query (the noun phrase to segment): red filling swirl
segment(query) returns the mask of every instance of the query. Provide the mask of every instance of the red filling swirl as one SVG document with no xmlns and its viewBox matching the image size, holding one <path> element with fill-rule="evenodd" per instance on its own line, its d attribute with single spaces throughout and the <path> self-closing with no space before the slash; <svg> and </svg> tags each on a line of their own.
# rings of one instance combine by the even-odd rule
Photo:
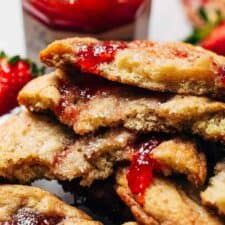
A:
<svg viewBox="0 0 225 225">
<path fill-rule="evenodd" d="M 153 175 L 154 171 L 158 171 L 161 170 L 161 166 L 156 160 L 151 157 L 150 153 L 153 149 L 159 145 L 161 141 L 157 139 L 152 139 L 140 145 L 137 152 L 133 155 L 131 164 L 128 171 L 127 175 L 128 185 L 132 193 L 137 196 L 140 201 L 141 202 L 142 202 L 142 198 L 145 191 L 151 184 L 153 181 L 154 177 Z"/>
<path fill-rule="evenodd" d="M 81 46 L 77 55 L 79 56 L 78 62 L 77 62 L 80 68 L 83 72 L 98 74 L 99 72 L 99 64 L 112 62 L 114 58 L 116 53 L 118 50 L 123 49 L 127 47 L 127 45 L 125 42 L 111 41 L 106 41 L 104 42 L 100 42 L 91 44 L 87 46 Z"/>
</svg>

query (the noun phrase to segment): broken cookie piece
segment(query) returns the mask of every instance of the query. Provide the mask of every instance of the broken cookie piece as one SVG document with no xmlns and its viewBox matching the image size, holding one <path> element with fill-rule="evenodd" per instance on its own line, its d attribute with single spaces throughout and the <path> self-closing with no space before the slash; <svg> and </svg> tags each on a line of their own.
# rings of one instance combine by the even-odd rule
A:
<svg viewBox="0 0 225 225">
<path fill-rule="evenodd" d="M 205 224 L 210 225 L 221 225 L 225 223 L 215 216 L 210 214 L 206 209 L 199 205 L 186 195 L 178 186 L 164 178 L 155 177 L 153 181 L 149 187 L 145 191 L 142 195 L 137 195 L 133 194 L 128 185 L 127 176 L 127 170 L 122 170 L 117 174 L 116 187 L 116 191 L 120 197 L 130 209 L 134 215 L 138 223 L 146 225 L 165 225 L 169 224 L 174 225 L 194 225 L 201 225 Z"/>
<path fill-rule="evenodd" d="M 72 77 L 59 70 L 48 75 L 35 79 L 25 86 L 19 94 L 18 99 L 19 103 L 25 106 L 32 111 L 39 112 L 52 112 L 62 123 L 72 127 L 75 133 L 83 135 L 98 130 L 102 127 L 111 127 L 122 126 L 132 131 L 145 132 L 180 132 L 193 133 L 210 140 L 224 142 L 225 140 L 225 103 L 214 101 L 204 97 L 173 95 L 167 95 L 154 93 L 137 88 L 121 85 L 88 75 L 85 77 L 79 75 Z"/>
<path fill-rule="evenodd" d="M 0 185 L 0 225 L 18 225 L 22 224 L 37 225 L 42 225 L 46 224 L 51 225 L 68 225 L 72 224 L 83 225 L 101 225 L 101 223 L 93 220 L 86 214 L 80 210 L 74 207 L 68 205 L 57 198 L 51 194 L 38 188 L 19 185 Z"/>
<path fill-rule="evenodd" d="M 82 183 L 88 185 L 96 179 L 103 179 L 107 177 L 112 173 L 112 169 L 115 161 L 124 159 L 125 154 L 120 154 L 132 139 L 133 135 L 125 131 L 114 131 L 104 132 L 96 136 L 92 135 L 80 138 L 76 136 L 70 130 L 48 117 L 39 115 L 32 114 L 28 112 L 23 112 L 18 115 L 13 116 L 6 122 L 0 126 L 0 149 L 2 156 L 0 159 L 0 176 L 9 179 L 16 179 L 22 182 L 28 182 L 34 179 L 46 177 L 51 179 L 68 180 L 80 177 L 84 179 Z"/>
<path fill-rule="evenodd" d="M 25 111 L 13 116 L 6 122 L 0 126 L 0 176 L 11 180 L 15 179 L 21 182 L 29 182 L 38 178 L 45 178 L 63 180 L 71 180 L 77 178 L 81 178 L 81 185 L 89 185 L 95 180 L 100 179 L 104 179 L 111 175 L 114 167 L 117 162 L 125 161 L 129 162 L 138 157 L 142 157 L 143 150 L 145 152 L 145 156 L 148 160 L 156 162 L 160 165 L 160 172 L 169 175 L 174 172 L 186 175 L 189 180 L 196 185 L 202 185 L 205 181 L 207 170 L 205 157 L 203 152 L 198 150 L 198 148 L 194 141 L 190 139 L 174 137 L 166 137 L 166 135 L 160 135 L 155 137 L 151 134 L 142 135 L 133 133 L 123 129 L 114 129 L 103 131 L 97 134 L 78 137 L 70 130 L 48 117 L 29 113 Z"/>
<path fill-rule="evenodd" d="M 225 161 L 218 163 L 215 170 L 215 176 L 210 179 L 210 183 L 209 185 L 204 192 L 201 193 L 201 197 L 203 204 L 213 208 L 216 208 L 220 214 L 225 215 Z"/>
<path fill-rule="evenodd" d="M 179 174 L 185 174 L 187 177 L 187 179 L 197 186 L 203 185 L 205 181 L 207 173 L 207 169 L 206 160 L 205 156 L 203 152 L 198 151 L 198 147 L 196 145 L 193 141 L 177 138 L 175 138 L 170 140 L 164 141 L 159 145 L 152 150 L 150 154 L 153 158 L 172 171 L 169 173 L 173 173 L 175 172 Z"/>
<path fill-rule="evenodd" d="M 40 54 L 41 60 L 49 66 L 59 67 L 64 69 L 73 68 L 82 72 L 91 73 L 113 81 L 119 82 L 156 91 L 169 92 L 184 94 L 203 95 L 215 97 L 222 99 L 225 95 L 224 72 L 225 58 L 199 47 L 183 43 L 163 43 L 148 41 L 134 41 L 130 42 L 112 41 L 102 41 L 91 38 L 71 38 L 53 42 L 45 49 Z"/>
</svg>

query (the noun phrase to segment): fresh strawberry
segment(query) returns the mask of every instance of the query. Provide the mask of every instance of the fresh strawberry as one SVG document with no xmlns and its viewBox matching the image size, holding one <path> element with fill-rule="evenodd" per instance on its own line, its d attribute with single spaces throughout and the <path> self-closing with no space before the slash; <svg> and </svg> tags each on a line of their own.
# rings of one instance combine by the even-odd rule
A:
<svg viewBox="0 0 225 225">
<path fill-rule="evenodd" d="M 0 115 L 1 115 L 8 112 L 12 109 L 18 105 L 17 100 L 17 95 L 21 88 L 28 82 L 33 78 L 31 77 L 38 75 L 43 72 L 43 69 L 39 70 L 37 66 L 33 63 L 28 60 L 24 59 L 22 59 L 18 56 L 13 56 L 15 57 L 9 58 L 7 57 L 4 52 L 1 52 L 0 55 Z"/>
<path fill-rule="evenodd" d="M 198 27 L 194 27 L 193 31 L 189 37 L 187 37 L 185 41 L 192 44 L 201 44 L 201 42 L 204 48 L 204 41 L 208 39 L 214 31 L 216 29 L 220 30 L 219 26 L 220 28 L 221 26 L 221 31 L 224 27 L 224 18 L 221 13 L 220 11 L 216 10 L 213 15 L 213 17 L 209 15 L 209 13 L 204 7 L 203 0 L 202 3 L 202 8 L 201 6 L 198 10 L 198 14 L 199 18 L 205 23 L 202 26 Z M 215 38 L 213 35 L 213 39 Z M 214 35 L 217 36 L 217 35 L 218 34 Z M 220 31 L 218 32 L 221 33 Z M 207 49 L 207 44 L 206 47 Z"/>
<path fill-rule="evenodd" d="M 201 43 L 200 41 L 201 46 L 205 48 L 215 52 L 222 55 L 225 55 L 225 22 L 224 22 L 213 30 Z"/>
</svg>

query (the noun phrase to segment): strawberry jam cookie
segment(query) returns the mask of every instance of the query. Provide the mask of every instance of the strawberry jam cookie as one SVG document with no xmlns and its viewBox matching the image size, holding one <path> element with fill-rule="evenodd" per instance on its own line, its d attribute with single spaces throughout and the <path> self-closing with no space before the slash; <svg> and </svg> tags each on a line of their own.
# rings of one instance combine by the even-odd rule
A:
<svg viewBox="0 0 225 225">
<path fill-rule="evenodd" d="M 80 225 L 101 225 L 101 223 L 94 221 L 87 215 L 83 212 L 76 208 L 68 205 L 57 198 L 51 194 L 38 188 L 19 185 L 1 185 L 0 190 L 0 225 L 19 225 L 23 224 L 36 225 L 69 225 L 73 224 Z"/>
<path fill-rule="evenodd" d="M 200 47 L 190 45 L 183 43 L 162 43 L 147 41 L 134 41 L 130 42 L 110 41 L 100 41 L 96 39 L 88 38 L 72 38 L 68 39 L 55 41 L 40 53 L 41 60 L 48 65 L 68 69 L 73 68 L 80 71 L 103 77 L 107 79 L 156 91 L 179 93 L 183 94 L 204 95 L 215 97 L 223 99 L 225 95 L 225 58 L 217 55 Z"/>
<path fill-rule="evenodd" d="M 127 170 L 125 169 L 120 171 L 117 175 L 116 186 L 116 190 L 118 194 L 124 203 L 129 207 L 136 219 L 138 223 L 145 225 L 167 225 L 165 224 L 172 225 L 207 225 L 223 225 L 224 223 L 220 219 L 213 215 L 212 215 L 204 208 L 191 199 L 187 194 L 183 192 L 181 188 L 176 185 L 172 182 L 164 178 L 156 177 L 155 178 L 150 186 L 146 188 L 144 193 L 141 193 L 141 195 L 137 195 L 137 193 L 133 193 L 128 184 L 127 177 Z"/>
<path fill-rule="evenodd" d="M 33 114 L 26 112 L 22 112 L 21 114 L 13 116 L 6 122 L 0 126 L 0 150 L 1 154 L 0 161 L 0 176 L 12 180 L 16 179 L 21 182 L 29 182 L 38 178 L 45 178 L 63 180 L 71 180 L 77 178 L 81 178 L 81 184 L 86 186 L 91 184 L 95 179 L 104 179 L 113 173 L 113 168 L 116 163 L 121 161 L 132 162 L 132 170 L 138 173 L 135 166 L 140 166 L 141 174 L 151 176 L 156 172 L 167 176 L 176 173 L 185 175 L 189 181 L 198 186 L 204 184 L 207 172 L 206 161 L 204 153 L 199 149 L 193 140 L 184 138 L 174 137 L 169 137 L 149 134 L 143 135 L 139 135 L 123 129 L 114 129 L 103 131 L 97 134 L 88 135 L 83 137 L 77 137 L 68 129 L 47 117 Z M 141 163 L 137 164 L 137 160 L 141 162 L 143 158 L 147 162 L 146 167 Z"/>
<path fill-rule="evenodd" d="M 121 126 L 133 131 L 144 132 L 182 132 L 193 133 L 198 135 L 205 139 L 223 142 L 225 141 L 225 103 L 211 100 L 205 97 L 177 95 L 166 95 L 158 93 L 154 93 L 138 88 L 115 83 L 89 75 L 76 74 L 72 78 L 62 71 L 58 70 L 57 71 L 34 80 L 28 83 L 19 94 L 18 99 L 21 105 L 25 105 L 30 111 L 39 112 L 53 112 L 60 122 L 73 128 L 76 133 L 82 135 L 96 131 L 103 127 L 116 127 Z"/>
</svg>

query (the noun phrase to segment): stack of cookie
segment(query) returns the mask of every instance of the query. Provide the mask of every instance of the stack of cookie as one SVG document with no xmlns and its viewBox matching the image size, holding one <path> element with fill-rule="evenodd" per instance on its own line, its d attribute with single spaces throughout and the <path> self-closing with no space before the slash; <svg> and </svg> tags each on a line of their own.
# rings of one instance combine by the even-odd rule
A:
<svg viewBox="0 0 225 225">
<path fill-rule="evenodd" d="M 26 108 L 19 114 L 14 116 L 0 127 L 0 149 L 2 153 L 0 160 L 0 177 L 25 183 L 39 178 L 56 179 L 60 181 L 78 179 L 81 186 L 91 186 L 95 180 L 104 180 L 112 175 L 116 177 L 114 186 L 121 199 L 130 209 L 138 224 L 151 225 L 220 225 L 224 224 L 225 206 L 225 164 L 223 160 L 223 143 L 225 143 L 225 104 L 222 100 L 225 96 L 225 58 L 214 54 L 201 48 L 181 43 L 159 43 L 144 41 L 125 42 L 109 41 L 101 41 L 89 38 L 74 38 L 54 42 L 41 52 L 41 60 L 47 65 L 57 69 L 53 72 L 35 79 L 26 85 L 18 97 L 18 102 Z M 77 221 L 70 224 L 96 224 L 89 220 L 81 221 L 78 216 Z M 210 170 L 215 166 L 216 175 L 207 182 L 211 175 Z M 194 201 L 189 190 L 196 192 Z M 190 184 L 188 189 L 183 184 L 183 180 Z M 212 156 L 220 155 L 212 160 Z M 215 209 L 210 211 L 209 206 Z M 57 224 L 57 221 L 49 224 Z"/>
</svg>

